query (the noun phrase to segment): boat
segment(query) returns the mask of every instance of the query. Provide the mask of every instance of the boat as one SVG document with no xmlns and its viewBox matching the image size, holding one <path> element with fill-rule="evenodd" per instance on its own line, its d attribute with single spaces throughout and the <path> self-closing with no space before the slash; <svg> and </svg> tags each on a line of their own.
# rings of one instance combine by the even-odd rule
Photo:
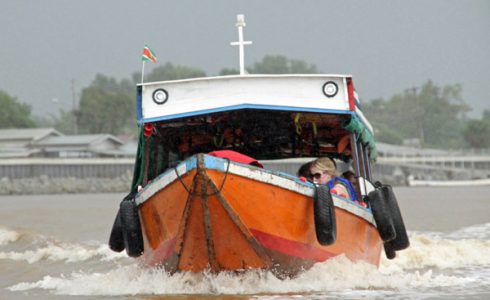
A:
<svg viewBox="0 0 490 300">
<path fill-rule="evenodd" d="M 347 75 L 307 74 L 262 75 L 241 73 L 234 75 L 143 83 L 137 86 L 137 118 L 140 129 L 139 142 L 131 191 L 122 201 L 109 238 L 110 248 L 136 258 L 141 265 L 162 267 L 169 272 L 239 272 L 258 269 L 269 270 L 281 278 L 293 277 L 317 263 L 342 255 L 352 260 L 379 265 L 382 251 L 390 258 L 410 245 L 392 187 L 374 181 L 370 166 L 376 160 L 376 148 L 371 125 L 362 112 L 352 77 Z M 333 193 L 325 186 L 314 184 L 292 174 L 268 167 L 266 162 L 329 156 L 351 167 L 357 177 L 356 191 L 360 201 L 353 201 Z"/>
</svg>

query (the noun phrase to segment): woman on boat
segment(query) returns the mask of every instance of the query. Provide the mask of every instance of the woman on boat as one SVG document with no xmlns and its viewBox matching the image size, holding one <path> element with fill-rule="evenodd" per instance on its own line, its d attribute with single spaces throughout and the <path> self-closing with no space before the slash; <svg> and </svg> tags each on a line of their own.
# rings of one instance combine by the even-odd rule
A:
<svg viewBox="0 0 490 300">
<path fill-rule="evenodd" d="M 310 168 L 310 172 L 312 177 L 315 184 L 324 184 L 328 186 L 331 192 L 338 195 L 342 197 L 353 201 L 357 200 L 357 196 L 353 187 L 351 183 L 347 179 L 343 178 L 337 176 L 336 164 L 335 164 L 334 160 L 328 157 L 321 157 L 312 162 Z"/>
<path fill-rule="evenodd" d="M 313 182 L 310 170 L 310 168 L 312 161 L 302 164 L 297 173 L 297 175 L 301 181 L 306 182 L 306 181 L 311 182 Z"/>
</svg>

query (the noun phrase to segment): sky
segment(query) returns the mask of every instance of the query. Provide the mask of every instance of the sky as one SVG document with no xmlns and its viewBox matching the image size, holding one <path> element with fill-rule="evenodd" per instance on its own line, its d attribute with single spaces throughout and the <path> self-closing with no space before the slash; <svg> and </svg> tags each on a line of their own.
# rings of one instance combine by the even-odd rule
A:
<svg viewBox="0 0 490 300">
<path fill-rule="evenodd" d="M 156 54 L 160 64 L 170 63 L 200 68 L 210 75 L 217 75 L 222 68 L 238 68 L 238 49 L 229 43 L 237 40 L 236 14 L 245 14 L 244 39 L 254 43 L 245 49 L 245 65 L 251 65 L 259 61 L 266 55 L 281 55 L 316 65 L 323 74 L 352 74 L 358 92 L 363 102 L 378 98 L 386 99 L 409 88 L 420 87 L 430 79 L 438 86 L 461 84 L 463 88 L 463 100 L 473 108 L 470 116 L 479 118 L 484 109 L 490 109 L 490 2 L 483 0 L 420 0 L 408 1 L 386 0 L 369 1 L 285 0 L 171 0 L 87 0 L 79 1 L 57 0 L 0 0 L 0 89 L 32 106 L 33 114 L 41 116 L 57 115 L 60 109 L 69 110 L 76 106 L 82 89 L 88 86 L 98 73 L 119 79 L 130 78 L 133 73 L 141 71 L 141 55 L 144 44 L 148 44 Z M 156 66 L 147 63 L 145 73 L 150 72 Z"/>
</svg>

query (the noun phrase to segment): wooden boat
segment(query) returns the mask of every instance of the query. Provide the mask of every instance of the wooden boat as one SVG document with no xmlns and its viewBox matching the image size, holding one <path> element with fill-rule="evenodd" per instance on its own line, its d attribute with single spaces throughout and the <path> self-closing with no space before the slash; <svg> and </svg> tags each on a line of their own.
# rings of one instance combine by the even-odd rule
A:
<svg viewBox="0 0 490 300">
<path fill-rule="evenodd" d="M 169 272 L 182 271 L 202 272 L 208 270 L 213 272 L 258 269 L 271 270 L 280 277 L 293 276 L 317 263 L 342 254 L 354 261 L 361 260 L 378 266 L 383 246 L 388 257 L 393 258 L 398 250 L 408 247 L 408 239 L 394 195 L 390 187 L 372 184 L 371 164 L 375 158 L 375 147 L 372 127 L 362 113 L 351 76 L 345 75 L 247 75 L 191 79 L 140 84 L 137 91 L 138 117 L 141 133 L 131 193 L 122 202 L 109 241 L 110 247 L 116 251 L 124 250 L 147 266 L 164 266 Z M 206 154 L 215 150 L 236 151 L 260 160 L 329 156 L 350 165 L 357 176 L 356 192 L 361 200 L 355 202 L 333 194 L 325 187 L 302 181 L 296 175 Z"/>
</svg>

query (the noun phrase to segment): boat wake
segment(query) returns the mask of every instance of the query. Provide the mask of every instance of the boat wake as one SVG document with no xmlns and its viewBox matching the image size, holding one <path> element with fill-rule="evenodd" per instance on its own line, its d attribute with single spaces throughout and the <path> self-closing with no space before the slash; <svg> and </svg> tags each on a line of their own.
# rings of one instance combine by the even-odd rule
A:
<svg viewBox="0 0 490 300">
<path fill-rule="evenodd" d="M 0 260 L 23 261 L 31 264 L 43 261 L 60 262 L 73 263 L 78 262 L 82 262 L 94 259 L 101 261 L 109 261 L 126 257 L 125 255 L 111 251 L 107 245 L 93 242 L 82 244 L 61 242 L 41 235 L 37 235 L 33 233 L 25 232 L 20 232 L 0 227 Z"/>
<path fill-rule="evenodd" d="M 380 268 L 361 262 L 353 263 L 343 255 L 317 265 L 293 279 L 281 280 L 275 277 L 272 273 L 264 271 L 249 271 L 241 273 L 227 272 L 218 274 L 204 273 L 200 274 L 182 273 L 170 275 L 161 269 L 147 269 L 139 267 L 133 260 L 126 258 L 124 254 L 114 254 L 106 245 L 57 243 L 37 237 L 38 244 L 31 244 L 35 249 L 19 251 L 0 251 L 0 260 L 23 261 L 28 265 L 45 261 L 50 261 L 73 266 L 68 273 L 57 276 L 46 275 L 38 281 L 17 283 L 7 287 L 10 292 L 36 290 L 43 290 L 62 295 L 165 295 L 193 294 L 258 295 L 265 299 L 272 294 L 289 295 L 294 294 L 309 295 L 314 298 L 318 295 L 327 295 L 335 297 L 365 298 L 371 295 L 400 297 L 400 295 L 418 297 L 425 291 L 434 291 L 434 287 L 440 287 L 448 295 L 468 295 L 468 287 L 476 294 L 486 291 L 484 287 L 490 285 L 490 258 L 487 253 L 490 248 L 490 224 L 470 227 L 448 234 L 429 232 L 410 232 L 411 248 L 398 253 L 396 260 L 387 260 L 383 255 Z M 27 235 L 5 228 L 0 228 L 0 250 L 21 243 Z M 105 266 L 100 272 L 94 272 L 86 261 L 96 262 Z M 54 274 L 48 270 L 44 273 Z"/>
</svg>

